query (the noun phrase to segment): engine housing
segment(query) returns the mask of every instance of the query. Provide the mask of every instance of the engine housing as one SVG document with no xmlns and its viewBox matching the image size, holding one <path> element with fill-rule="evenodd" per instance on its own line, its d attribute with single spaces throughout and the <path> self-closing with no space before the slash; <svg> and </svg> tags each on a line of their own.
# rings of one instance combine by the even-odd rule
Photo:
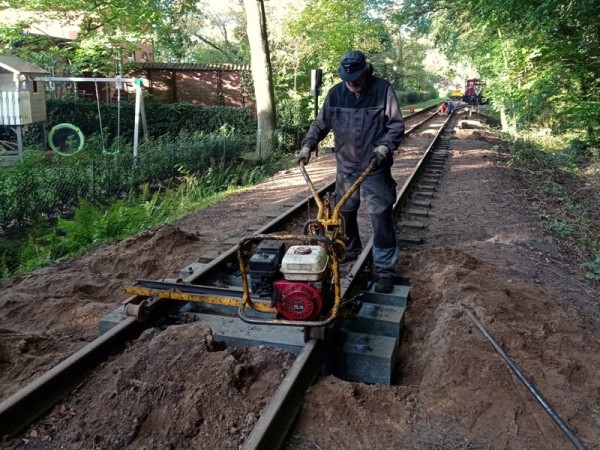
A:
<svg viewBox="0 0 600 450">
<path fill-rule="evenodd" d="M 273 282 L 273 299 L 276 309 L 281 316 L 287 320 L 304 321 L 315 320 L 322 311 L 324 303 L 322 288 L 322 283 L 313 283 L 301 281 L 291 281 L 283 279 Z"/>
<path fill-rule="evenodd" d="M 329 268 L 329 257 L 325 249 L 318 245 L 298 245 L 290 246 L 286 252 L 282 242 L 263 241 L 257 248 L 257 250 L 250 260 L 250 276 L 253 293 L 262 297 L 270 297 L 278 315 L 287 320 L 298 321 L 309 321 L 316 320 L 323 311 L 330 304 L 331 284 L 331 272 Z"/>
</svg>

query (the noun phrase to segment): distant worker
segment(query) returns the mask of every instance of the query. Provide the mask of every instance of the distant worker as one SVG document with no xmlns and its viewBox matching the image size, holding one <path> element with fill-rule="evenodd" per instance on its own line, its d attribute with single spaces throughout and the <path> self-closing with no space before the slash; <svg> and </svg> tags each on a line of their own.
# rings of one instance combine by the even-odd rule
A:
<svg viewBox="0 0 600 450">
<path fill-rule="evenodd" d="M 312 123 L 302 143 L 302 148 L 295 161 L 308 164 L 311 153 L 332 129 L 334 136 L 334 150 L 336 157 L 336 193 L 339 201 L 372 161 L 376 161 L 376 167 L 347 201 L 340 212 L 344 220 L 347 243 L 345 261 L 356 259 L 362 250 L 357 218 L 362 192 L 369 212 L 373 233 L 373 262 L 378 278 L 375 288 L 376 292 L 389 293 L 393 288 L 393 279 L 399 251 L 392 211 L 396 198 L 396 183 L 391 174 L 392 154 L 400 144 L 404 135 L 405 127 L 394 89 L 387 81 L 372 74 L 372 66 L 367 63 L 363 52 L 354 49 L 344 55 L 339 66 L 339 75 L 342 81 L 331 88 L 316 119 Z"/>
<path fill-rule="evenodd" d="M 447 106 L 446 102 L 445 102 L 440 105 L 439 110 L 438 110 L 441 115 L 445 115 Z"/>
<path fill-rule="evenodd" d="M 470 81 L 468 85 L 465 93 L 467 98 L 467 103 L 470 105 L 475 105 L 477 102 L 477 95 L 475 89 L 475 85 L 473 81 Z"/>
<path fill-rule="evenodd" d="M 446 105 L 446 112 L 448 115 L 452 114 L 452 113 L 454 110 L 455 109 L 454 104 L 451 100 L 447 100 Z"/>
</svg>

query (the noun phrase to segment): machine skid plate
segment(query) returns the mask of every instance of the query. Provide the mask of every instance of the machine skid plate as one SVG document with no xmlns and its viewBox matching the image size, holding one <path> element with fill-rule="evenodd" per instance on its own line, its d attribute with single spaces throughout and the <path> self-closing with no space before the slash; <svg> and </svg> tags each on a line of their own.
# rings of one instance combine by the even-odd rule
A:
<svg viewBox="0 0 600 450">
<path fill-rule="evenodd" d="M 125 287 L 125 292 L 129 294 L 145 297 L 154 297 L 166 299 L 190 302 L 204 303 L 216 305 L 239 307 L 241 300 L 242 292 L 238 289 L 232 289 L 216 288 L 221 291 L 218 296 L 214 293 L 186 292 L 192 289 L 196 291 L 200 290 L 205 286 L 193 285 L 185 285 L 178 283 L 162 283 L 166 286 L 151 288 L 137 285 L 133 286 Z M 275 313 L 276 311 L 270 304 L 270 302 L 262 300 L 253 300 L 257 310 L 266 313 Z M 207 291 L 214 292 L 213 287 L 207 286 Z M 227 291 L 231 292 L 229 296 L 226 295 Z"/>
</svg>

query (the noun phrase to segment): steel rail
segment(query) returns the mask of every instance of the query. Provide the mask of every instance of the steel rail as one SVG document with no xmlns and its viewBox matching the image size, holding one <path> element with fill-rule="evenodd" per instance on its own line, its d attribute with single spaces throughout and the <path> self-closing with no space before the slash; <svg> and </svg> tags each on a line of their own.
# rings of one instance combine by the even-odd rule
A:
<svg viewBox="0 0 600 450">
<path fill-rule="evenodd" d="M 331 333 L 324 333 L 323 340 L 311 339 L 307 342 L 301 354 L 294 364 L 294 370 L 289 371 L 278 388 L 272 400 L 262 413 L 259 420 L 251 433 L 244 443 L 243 450 L 275 450 L 281 448 L 292 427 L 301 405 L 300 403 L 306 390 L 318 376 L 326 356 L 326 350 L 330 344 L 326 339 Z M 392 208 L 396 211 L 404 205 L 431 155 L 449 121 L 450 117 L 442 124 L 432 140 L 425 153 L 397 195 L 397 200 Z M 373 245 L 373 237 L 371 236 L 346 279 L 347 283 L 342 288 L 342 299 L 358 291 L 358 284 L 362 281 L 360 275 L 369 261 Z M 411 129 L 412 130 L 426 122 L 435 116 L 432 116 Z"/>
<path fill-rule="evenodd" d="M 318 376 L 328 348 L 326 341 L 310 338 L 277 389 L 267 408 L 263 411 L 252 432 L 243 444 L 243 450 L 260 449 L 279 449 L 283 444 L 292 426 L 301 407 L 304 394 Z"/>
<path fill-rule="evenodd" d="M 82 380 L 87 372 L 93 369 L 118 347 L 154 324 L 160 312 L 175 303 L 169 300 L 156 299 L 148 305 L 149 318 L 144 322 L 138 322 L 134 317 L 129 317 L 76 352 L 5 400 L 0 405 L 0 436 L 14 436 L 43 414 L 81 382 L 72 380 Z M 231 248 L 184 280 L 187 284 L 209 276 L 223 266 L 223 264 L 236 258 L 237 254 L 237 245 Z M 286 218 L 303 208 L 313 196 L 308 196 L 260 228 L 257 232 L 267 233 L 275 230 L 285 222 Z M 319 189 L 320 194 L 333 188 L 336 182 L 332 182 Z M 124 302 L 133 302 L 137 296 L 132 296 Z"/>
<path fill-rule="evenodd" d="M 543 397 L 536 389 L 519 368 L 505 352 L 481 322 L 476 318 L 472 312 L 465 308 L 465 312 L 469 318 L 477 327 L 484 336 L 492 345 L 497 352 L 508 366 L 535 398 L 545 411 L 569 440 L 577 450 L 587 450 L 583 444 L 560 417 L 552 408 Z"/>
<path fill-rule="evenodd" d="M 143 323 L 130 316 L 79 350 L 5 400 L 0 403 L 0 436 L 14 436 L 46 412 L 63 397 L 84 381 L 85 375 L 112 354 L 117 353 L 120 347 L 146 329 L 155 325 L 163 313 L 174 305 L 173 301 L 154 298 L 148 303 L 148 315 Z M 182 281 L 193 284 L 200 279 L 211 277 L 223 264 L 236 259 L 237 246 L 235 245 Z M 309 202 L 314 200 L 312 195 L 306 197 L 260 228 L 255 233 L 269 233 L 275 231 L 285 223 L 288 217 L 300 211 Z M 312 339 L 307 342 L 297 369 L 306 378 L 306 370 L 312 365 L 302 361 L 321 361 L 322 345 Z M 372 238 L 359 257 L 351 273 L 353 281 L 358 278 L 359 269 L 358 265 L 366 261 L 371 250 Z M 277 392 L 283 391 L 275 396 L 285 401 L 285 408 L 290 408 L 289 401 L 293 396 L 285 395 L 286 385 L 297 389 L 298 384 L 285 379 L 283 384 Z M 334 180 L 318 190 L 320 195 L 332 189 L 336 185 Z M 350 282 L 350 286 L 342 287 L 342 298 L 355 282 Z M 134 302 L 138 296 L 132 296 L 122 303 Z M 411 116 L 416 116 L 428 110 L 424 110 Z M 412 127 L 406 134 L 412 132 L 416 127 Z M 272 430 L 267 425 L 264 430 Z M 266 419 L 270 413 L 264 413 Z M 261 438 L 256 442 L 264 442 Z M 432 114 L 428 119 L 436 116 Z"/>
<path fill-rule="evenodd" d="M 20 431 L 51 407 L 61 398 L 80 384 L 85 373 L 118 349 L 120 345 L 142 331 L 144 327 L 133 318 L 128 318 L 90 343 L 14 394 L 0 404 L 0 436 L 12 436 Z"/>
</svg>

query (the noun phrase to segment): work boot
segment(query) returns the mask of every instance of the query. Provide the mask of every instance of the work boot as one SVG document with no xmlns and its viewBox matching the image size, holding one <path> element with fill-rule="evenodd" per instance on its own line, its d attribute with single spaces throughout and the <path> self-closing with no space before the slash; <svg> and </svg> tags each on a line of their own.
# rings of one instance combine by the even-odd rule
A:
<svg viewBox="0 0 600 450">
<path fill-rule="evenodd" d="M 375 285 L 375 292 L 380 293 L 390 293 L 393 289 L 393 285 L 394 287 L 393 281 L 391 277 L 381 276 Z"/>
<path fill-rule="evenodd" d="M 339 260 L 339 264 L 345 264 L 354 261 L 358 259 L 359 253 L 355 252 L 345 252 Z"/>
</svg>

